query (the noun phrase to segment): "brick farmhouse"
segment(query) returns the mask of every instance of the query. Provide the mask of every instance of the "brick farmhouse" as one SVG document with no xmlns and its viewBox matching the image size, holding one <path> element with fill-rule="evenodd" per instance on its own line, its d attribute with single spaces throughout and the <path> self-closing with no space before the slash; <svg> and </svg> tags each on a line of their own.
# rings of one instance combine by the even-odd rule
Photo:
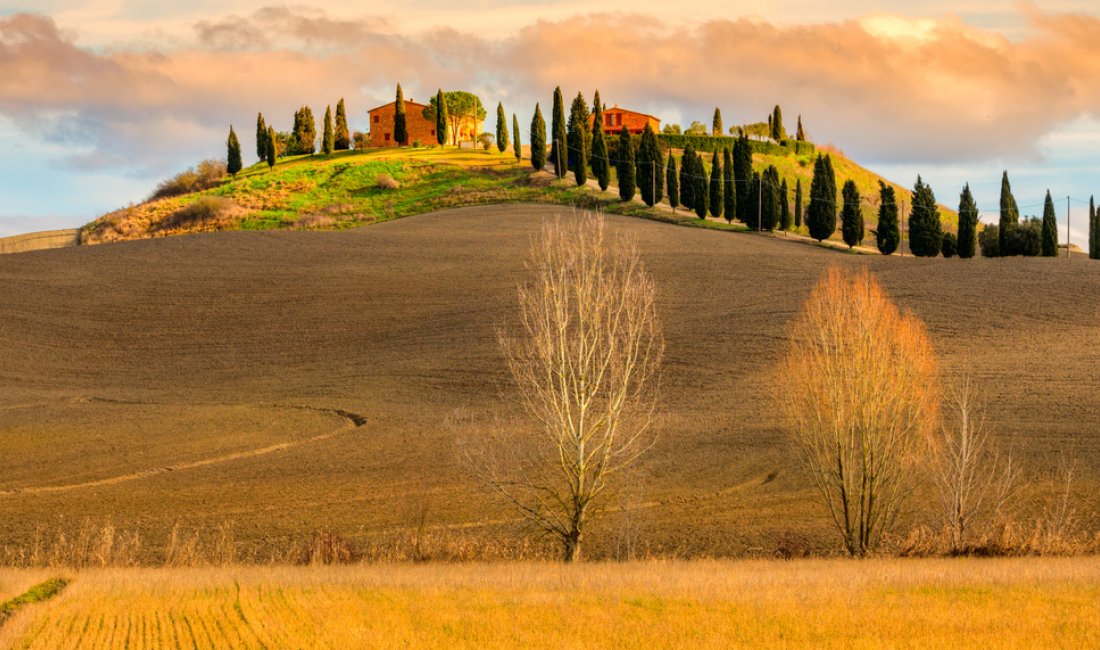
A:
<svg viewBox="0 0 1100 650">
<path fill-rule="evenodd" d="M 427 145 L 435 144 L 437 140 L 436 135 L 435 123 L 424 118 L 422 113 L 427 106 L 411 100 L 405 100 L 406 124 L 408 136 L 408 143 L 397 143 L 394 137 L 394 122 L 396 102 L 391 102 L 368 111 L 370 119 L 370 147 L 390 147 L 402 144 L 411 144 L 418 140 Z"/>
<path fill-rule="evenodd" d="M 397 143 L 394 138 L 394 121 L 396 102 L 391 102 L 368 111 L 370 122 L 370 137 L 369 142 L 371 147 L 390 147 L 413 143 L 419 141 L 426 146 L 434 146 L 438 143 L 435 120 L 426 119 L 422 113 L 430 106 L 405 99 L 406 124 L 408 136 L 408 143 Z M 452 130 L 458 123 L 458 133 L 452 135 L 452 141 L 459 143 L 475 141 L 478 135 L 479 123 L 475 118 L 465 118 L 461 119 L 452 119 Z"/>
<path fill-rule="evenodd" d="M 603 129 L 605 134 L 617 135 L 625 124 L 630 134 L 640 135 L 644 130 L 647 123 L 651 126 L 654 132 L 660 132 L 660 120 L 654 116 L 621 108 L 616 105 L 612 108 L 603 111 Z M 590 129 L 594 121 L 594 115 L 590 124 Z"/>
</svg>

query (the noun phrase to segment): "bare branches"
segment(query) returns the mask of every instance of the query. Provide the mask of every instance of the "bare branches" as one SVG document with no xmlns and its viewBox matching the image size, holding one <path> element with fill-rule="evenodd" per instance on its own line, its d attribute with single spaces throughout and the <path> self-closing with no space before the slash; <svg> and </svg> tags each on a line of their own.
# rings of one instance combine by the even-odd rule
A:
<svg viewBox="0 0 1100 650">
<path fill-rule="evenodd" d="M 515 331 L 500 331 L 499 339 L 525 412 L 536 423 L 538 432 L 531 447 L 516 455 L 523 459 L 507 477 L 494 471 L 481 471 L 483 478 L 534 523 L 561 540 L 565 561 L 578 559 L 586 523 L 596 513 L 613 477 L 652 446 L 656 377 L 663 351 L 663 339 L 655 307 L 655 288 L 632 243 L 609 236 L 602 216 L 584 214 L 546 224 L 530 255 L 534 281 L 519 288 L 518 326 Z"/>
<path fill-rule="evenodd" d="M 941 518 L 948 535 L 951 553 L 961 553 L 968 534 L 983 526 L 988 526 L 1001 513 L 1012 496 L 1020 473 L 1011 456 L 1003 456 L 994 448 L 972 377 L 968 374 L 949 392 L 947 401 L 950 411 L 950 421 L 941 425 L 940 434 L 934 442 L 931 469 L 939 500 Z"/>
<path fill-rule="evenodd" d="M 866 270 L 854 275 L 830 267 L 807 300 L 790 333 L 790 348 L 782 369 L 783 405 L 793 427 L 793 436 L 848 553 L 864 556 L 892 525 L 907 491 L 917 458 L 939 418 L 938 365 L 922 321 L 909 314 L 901 314 Z"/>
</svg>

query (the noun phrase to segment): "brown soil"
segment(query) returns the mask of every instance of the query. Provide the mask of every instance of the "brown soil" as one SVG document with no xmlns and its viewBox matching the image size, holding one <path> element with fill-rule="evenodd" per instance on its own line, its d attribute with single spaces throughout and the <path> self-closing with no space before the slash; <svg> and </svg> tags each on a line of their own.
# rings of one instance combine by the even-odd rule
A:
<svg viewBox="0 0 1100 650">
<path fill-rule="evenodd" d="M 515 308 L 515 285 L 526 278 L 523 259 L 541 220 L 569 210 L 545 205 L 463 208 L 340 232 L 229 232 L 0 256 L 0 521 L 0 546 L 26 542 L 36 526 L 110 518 L 119 529 L 138 528 L 148 540 L 163 539 L 174 522 L 211 527 L 233 520 L 242 542 L 274 547 L 323 527 L 363 542 L 405 539 L 423 515 L 435 539 L 516 540 L 511 514 L 461 468 L 454 440 L 513 419 L 506 374 L 493 331 Z M 612 228 L 635 235 L 661 290 L 660 309 L 668 339 L 661 441 L 631 476 L 629 488 L 592 540 L 593 555 L 614 555 L 623 548 L 688 555 L 766 552 L 797 539 L 820 549 L 831 545 L 830 531 L 775 414 L 773 369 L 782 352 L 786 326 L 825 265 L 869 265 L 898 302 L 926 319 L 949 377 L 971 367 L 989 400 L 989 423 L 1030 469 L 1025 515 L 1037 513 L 1039 487 L 1063 458 L 1078 463 L 1079 519 L 1096 530 L 1100 478 L 1100 264 L 1078 259 L 923 260 L 848 255 L 748 234 L 708 231 L 611 216 Z M 916 519 L 928 516 L 930 501 L 918 497 Z"/>
</svg>

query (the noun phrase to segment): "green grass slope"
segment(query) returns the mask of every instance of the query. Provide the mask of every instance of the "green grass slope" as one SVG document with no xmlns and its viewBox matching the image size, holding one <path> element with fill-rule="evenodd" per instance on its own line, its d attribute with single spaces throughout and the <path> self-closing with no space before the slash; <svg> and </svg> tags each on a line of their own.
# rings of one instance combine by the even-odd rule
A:
<svg viewBox="0 0 1100 650">
<path fill-rule="evenodd" d="M 285 156 L 273 169 L 260 162 L 210 189 L 180 196 L 151 200 L 104 215 L 81 228 L 81 243 L 95 244 L 217 230 L 336 229 L 359 226 L 447 208 L 495 203 L 549 203 L 597 208 L 609 212 L 697 224 L 689 212 L 649 211 L 637 200 L 626 205 L 618 201 L 614 178 L 609 192 L 600 193 L 593 183 L 578 189 L 570 178 L 559 182 L 546 173 L 533 173 L 527 161 L 517 162 L 511 152 L 426 148 L 407 148 L 340 152 L 332 156 Z M 840 186 L 848 178 L 854 179 L 865 197 L 864 216 L 869 229 L 874 227 L 879 176 L 834 151 L 834 165 Z M 759 169 L 775 164 L 790 186 L 792 202 L 796 178 L 802 180 L 806 198 L 812 176 L 812 157 L 756 154 L 754 162 Z M 941 214 L 947 229 L 953 229 L 958 218 L 945 208 Z M 899 197 L 910 203 L 909 191 L 896 185 Z M 398 187 L 384 187 L 386 175 L 397 182 Z"/>
</svg>

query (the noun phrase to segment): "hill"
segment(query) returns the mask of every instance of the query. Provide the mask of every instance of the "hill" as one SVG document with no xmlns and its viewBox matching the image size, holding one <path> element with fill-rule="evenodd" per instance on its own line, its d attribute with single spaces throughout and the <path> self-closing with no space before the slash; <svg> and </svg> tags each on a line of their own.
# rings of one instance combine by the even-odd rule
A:
<svg viewBox="0 0 1100 650">
<path fill-rule="evenodd" d="M 230 521 L 246 558 L 295 558 L 317 529 L 341 535 L 371 557 L 410 557 L 417 538 L 431 557 L 494 557 L 538 554 L 547 542 L 516 526 L 514 515 L 464 469 L 455 444 L 491 427 L 525 427 L 509 398 L 507 374 L 494 331 L 515 309 L 515 284 L 528 278 L 523 263 L 531 238 L 559 206 L 507 205 L 456 209 L 359 228 L 320 232 L 229 232 L 42 251 L 0 258 L 0 514 L 0 549 L 30 548 L 35 538 L 110 520 L 119 531 L 140 531 L 145 556 L 160 558 L 174 524 L 203 530 L 209 541 Z M 663 552 L 683 556 L 773 553 L 780 548 L 834 549 L 832 533 L 773 407 L 774 373 L 786 328 L 809 288 L 828 264 L 870 267 L 899 304 L 926 320 L 948 378 L 970 369 L 980 382 L 994 433 L 1028 469 L 1019 521 L 1039 515 L 1054 471 L 1064 461 L 1077 463 L 1074 516 L 1094 531 L 1100 520 L 1100 404 L 1094 389 L 1100 317 L 1095 304 L 1079 298 L 1100 293 L 1100 275 L 1085 259 L 924 259 L 837 255 L 816 247 L 611 216 L 612 229 L 634 235 L 660 289 L 659 309 L 668 341 L 660 441 L 631 476 L 625 493 L 590 540 L 592 558 Z M 900 523 L 903 531 L 930 518 L 931 495 L 917 495 L 918 514 Z"/>
<path fill-rule="evenodd" d="M 338 229 L 363 225 L 446 208 L 494 203 L 537 202 L 598 207 L 604 211 L 697 224 L 693 214 L 664 210 L 648 211 L 638 199 L 626 205 L 618 201 L 614 173 L 611 192 L 599 192 L 594 180 L 585 188 L 577 188 L 571 180 L 557 182 L 545 174 L 533 174 L 527 161 L 518 164 L 511 152 L 428 148 L 405 148 L 340 152 L 331 157 L 303 156 L 282 158 L 272 170 L 261 162 L 207 190 L 144 202 L 105 215 L 81 228 L 81 243 L 92 244 L 206 231 L 278 229 Z M 834 150 L 834 162 L 839 188 L 847 178 L 855 180 L 861 191 L 868 229 L 876 223 L 879 177 Z M 756 153 L 753 166 L 762 169 L 774 164 L 788 181 L 793 203 L 795 180 L 801 178 L 807 200 L 813 165 L 810 154 Z M 954 229 L 958 222 L 955 213 L 943 207 L 942 216 L 946 229 Z M 910 192 L 896 185 L 899 199 L 911 202 Z M 397 181 L 398 188 L 378 181 L 385 176 Z"/>
</svg>

